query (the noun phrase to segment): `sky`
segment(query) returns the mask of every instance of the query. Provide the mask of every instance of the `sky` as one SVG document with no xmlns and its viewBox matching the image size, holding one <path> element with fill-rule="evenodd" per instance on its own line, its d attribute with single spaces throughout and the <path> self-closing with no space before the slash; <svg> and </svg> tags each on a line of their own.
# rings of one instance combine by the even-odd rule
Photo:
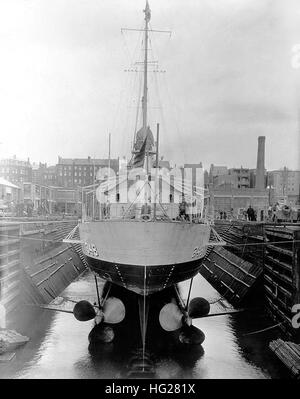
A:
<svg viewBox="0 0 300 399">
<path fill-rule="evenodd" d="M 207 169 L 210 164 L 256 168 L 257 136 L 266 136 L 266 168 L 270 170 L 283 168 L 300 169 L 299 149 L 300 145 L 300 1 L 293 0 L 149 0 L 151 11 L 151 28 L 173 33 L 151 33 L 149 60 L 159 61 L 159 73 L 153 72 L 154 66 L 149 67 L 149 123 L 155 135 L 156 123 L 160 124 L 160 154 L 178 165 L 184 162 L 202 162 Z M 15 156 L 35 162 L 46 162 L 50 165 L 56 164 L 58 156 L 69 158 L 108 157 L 108 133 L 112 138 L 111 156 L 129 156 L 135 128 L 140 126 L 140 117 L 136 118 L 142 72 L 124 72 L 141 67 L 134 62 L 141 61 L 142 32 L 136 31 L 121 31 L 121 27 L 142 29 L 145 0 L 0 0 L 0 158 Z"/>
</svg>

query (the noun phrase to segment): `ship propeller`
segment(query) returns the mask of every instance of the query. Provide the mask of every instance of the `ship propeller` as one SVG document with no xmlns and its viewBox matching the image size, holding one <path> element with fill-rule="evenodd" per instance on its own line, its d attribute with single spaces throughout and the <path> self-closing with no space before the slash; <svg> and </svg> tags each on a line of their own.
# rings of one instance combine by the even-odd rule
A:
<svg viewBox="0 0 300 399">
<path fill-rule="evenodd" d="M 109 297 L 105 302 L 102 310 L 103 314 L 104 322 L 111 324 L 116 324 L 122 322 L 125 317 L 125 307 L 123 303 L 119 298 L 113 297 Z"/>
<path fill-rule="evenodd" d="M 197 297 L 191 300 L 188 306 L 188 310 L 180 309 L 178 305 L 174 303 L 169 303 L 164 306 L 161 310 L 159 316 L 160 325 L 164 330 L 169 331 L 174 331 L 184 326 L 191 326 L 192 322 L 192 319 L 200 318 L 208 315 L 210 308 L 210 304 L 205 298 Z"/>
<path fill-rule="evenodd" d="M 195 297 L 189 302 L 188 309 L 188 313 L 189 317 L 193 319 L 200 318 L 209 314 L 210 310 L 210 305 L 208 301 L 204 298 L 200 297 Z"/>
<path fill-rule="evenodd" d="M 94 319 L 96 316 L 96 312 L 94 306 L 89 302 L 85 300 L 83 300 L 76 303 L 73 309 L 73 313 L 76 319 L 80 321 L 86 321 Z"/>
<path fill-rule="evenodd" d="M 183 314 L 179 308 L 175 303 L 169 303 L 165 305 L 164 305 L 160 312 L 159 317 L 159 321 L 162 328 L 166 331 L 174 331 L 178 329 L 183 325 L 182 321 L 183 317 Z"/>
<path fill-rule="evenodd" d="M 90 320 L 95 319 L 97 325 L 103 322 L 111 324 L 116 324 L 121 322 L 125 317 L 125 307 L 122 301 L 115 297 L 109 297 L 101 308 L 98 307 L 85 300 L 80 301 L 75 304 L 73 311 L 75 318 L 80 321 L 86 321 Z"/>
</svg>

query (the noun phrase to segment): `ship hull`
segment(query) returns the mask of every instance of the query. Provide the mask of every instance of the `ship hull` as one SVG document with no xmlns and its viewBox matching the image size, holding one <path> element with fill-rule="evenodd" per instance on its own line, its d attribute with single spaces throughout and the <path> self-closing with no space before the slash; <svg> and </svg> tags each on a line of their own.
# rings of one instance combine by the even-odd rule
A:
<svg viewBox="0 0 300 399">
<path fill-rule="evenodd" d="M 83 242 L 82 249 L 90 268 L 102 278 L 136 293 L 142 295 L 149 295 L 181 281 L 189 279 L 198 273 L 205 255 L 209 239 L 210 229 L 209 225 L 181 222 L 153 222 L 108 220 L 104 221 L 85 222 L 79 225 L 80 238 Z"/>
</svg>

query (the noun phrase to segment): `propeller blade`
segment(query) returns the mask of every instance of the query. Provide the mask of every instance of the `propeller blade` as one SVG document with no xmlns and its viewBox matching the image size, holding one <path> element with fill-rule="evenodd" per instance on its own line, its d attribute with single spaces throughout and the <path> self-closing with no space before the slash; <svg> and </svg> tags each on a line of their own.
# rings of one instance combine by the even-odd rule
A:
<svg viewBox="0 0 300 399">
<path fill-rule="evenodd" d="M 85 300 L 83 300 L 76 303 L 73 309 L 73 313 L 76 319 L 80 321 L 86 321 L 94 319 L 96 315 L 95 309 L 91 303 Z"/>
<path fill-rule="evenodd" d="M 188 313 L 189 317 L 194 318 L 192 319 L 199 318 L 206 316 L 210 311 L 210 304 L 205 298 L 197 297 L 191 300 L 188 307 Z"/>
<path fill-rule="evenodd" d="M 109 297 L 105 302 L 104 306 L 103 307 L 103 312 L 104 320 L 106 323 L 115 324 L 120 323 L 125 317 L 125 307 L 122 301 L 119 299 L 115 297 Z"/>
<path fill-rule="evenodd" d="M 183 315 L 182 313 L 176 304 L 172 303 L 167 303 L 161 310 L 159 316 L 159 321 L 162 328 L 166 331 L 174 331 L 182 327 L 182 319 Z"/>
<path fill-rule="evenodd" d="M 198 345 L 203 343 L 205 339 L 205 334 L 201 330 L 196 327 L 192 325 L 190 326 L 184 326 L 181 331 L 179 335 L 179 339 L 181 343 L 185 344 L 189 344 Z"/>
<path fill-rule="evenodd" d="M 115 336 L 114 332 L 112 327 L 108 326 L 98 326 L 98 325 L 93 328 L 89 334 L 88 338 L 90 342 L 95 344 L 99 342 L 100 343 L 108 343 L 112 342 Z"/>
</svg>

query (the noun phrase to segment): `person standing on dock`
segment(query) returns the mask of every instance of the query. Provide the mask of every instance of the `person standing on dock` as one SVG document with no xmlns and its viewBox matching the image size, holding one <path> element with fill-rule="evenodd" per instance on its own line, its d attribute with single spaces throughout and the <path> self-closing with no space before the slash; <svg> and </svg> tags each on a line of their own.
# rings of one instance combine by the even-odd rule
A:
<svg viewBox="0 0 300 399">
<path fill-rule="evenodd" d="M 248 217 L 248 220 L 251 221 L 255 221 L 255 214 L 254 210 L 251 206 L 250 204 L 246 212 Z"/>
<path fill-rule="evenodd" d="M 110 219 L 110 209 L 111 205 L 108 197 L 105 205 L 105 217 L 106 219 Z"/>
<path fill-rule="evenodd" d="M 188 219 L 187 218 L 186 209 L 187 211 L 187 204 L 185 200 L 185 199 L 184 195 L 182 198 L 182 202 L 179 205 L 179 217 L 184 220 Z"/>
</svg>

